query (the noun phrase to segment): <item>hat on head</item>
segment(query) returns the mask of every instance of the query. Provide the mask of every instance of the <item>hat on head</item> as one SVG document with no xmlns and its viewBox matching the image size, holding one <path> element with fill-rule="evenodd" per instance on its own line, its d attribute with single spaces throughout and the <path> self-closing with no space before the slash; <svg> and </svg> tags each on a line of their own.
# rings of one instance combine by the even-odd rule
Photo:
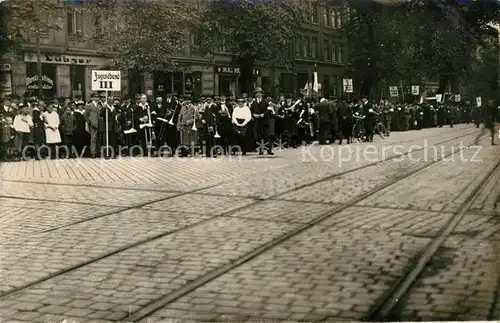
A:
<svg viewBox="0 0 500 323">
<path fill-rule="evenodd" d="M 106 97 L 106 93 L 102 92 L 98 95 L 102 98 L 105 98 Z"/>
<path fill-rule="evenodd" d="M 243 98 L 239 98 L 238 97 L 237 102 L 245 102 L 245 99 Z"/>
<path fill-rule="evenodd" d="M 80 101 L 76 101 L 76 103 L 74 103 L 78 106 L 79 105 L 85 105 L 85 102 L 81 100 Z"/>
<path fill-rule="evenodd" d="M 93 98 L 99 97 L 98 94 L 94 92 L 95 93 L 92 93 L 90 97 Z"/>
<path fill-rule="evenodd" d="M 25 104 L 21 102 L 21 103 L 18 104 L 18 108 L 22 108 L 28 105 L 25 105 Z"/>
<path fill-rule="evenodd" d="M 257 87 L 254 92 L 255 93 L 263 93 L 263 91 L 261 87 Z"/>
</svg>

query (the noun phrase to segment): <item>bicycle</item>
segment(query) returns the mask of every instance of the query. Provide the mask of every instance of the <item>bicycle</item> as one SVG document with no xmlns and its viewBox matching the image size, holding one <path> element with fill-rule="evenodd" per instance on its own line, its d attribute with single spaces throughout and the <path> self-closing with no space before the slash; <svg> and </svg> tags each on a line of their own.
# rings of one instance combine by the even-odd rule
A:
<svg viewBox="0 0 500 323">
<path fill-rule="evenodd" d="M 364 123 L 363 121 L 366 117 L 362 115 L 357 112 L 356 112 L 352 115 L 355 120 L 353 127 L 352 132 L 353 141 L 356 140 L 359 142 L 363 142 L 365 140 L 363 140 L 366 135 L 365 130 Z"/>
</svg>

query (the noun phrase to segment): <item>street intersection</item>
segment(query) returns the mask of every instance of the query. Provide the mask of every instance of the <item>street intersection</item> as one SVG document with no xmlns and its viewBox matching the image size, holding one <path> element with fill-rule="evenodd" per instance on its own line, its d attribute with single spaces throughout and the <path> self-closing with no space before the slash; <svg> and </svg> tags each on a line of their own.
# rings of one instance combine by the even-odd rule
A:
<svg viewBox="0 0 500 323">
<path fill-rule="evenodd" d="M 252 155 L 236 158 L 200 159 L 145 158 L 106 160 L 45 160 L 1 164 L 0 172 L 0 322 L 127 322 L 256 321 L 465 320 L 500 319 L 499 289 L 500 273 L 500 169 L 500 150 L 484 139 L 481 147 L 471 147 L 479 130 L 469 125 L 393 133 L 389 138 L 346 146 L 314 146 L 278 151 L 273 157 Z"/>
</svg>

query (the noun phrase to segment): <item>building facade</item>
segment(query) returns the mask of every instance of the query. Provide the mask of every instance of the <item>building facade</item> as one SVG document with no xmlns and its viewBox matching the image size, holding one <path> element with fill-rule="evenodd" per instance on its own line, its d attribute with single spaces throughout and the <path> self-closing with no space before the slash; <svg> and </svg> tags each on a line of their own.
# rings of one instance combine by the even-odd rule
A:
<svg viewBox="0 0 500 323">
<path fill-rule="evenodd" d="M 304 12 L 307 23 L 303 25 L 294 43 L 290 45 L 290 53 L 293 63 L 288 67 L 257 65 L 254 69 L 254 85 L 262 87 L 265 91 L 275 95 L 279 94 L 296 95 L 311 80 L 314 72 L 318 73 L 321 92 L 330 95 L 340 95 L 341 91 L 342 78 L 346 70 L 346 45 L 341 30 L 345 15 L 345 10 L 319 7 L 315 1 L 308 3 L 308 8 Z M 105 51 L 104 46 L 85 34 L 91 29 L 94 20 L 75 6 L 60 5 L 53 19 L 60 28 L 40 31 L 39 38 L 40 59 L 42 64 L 42 76 L 43 92 L 45 97 L 73 97 L 78 94 L 88 99 L 91 93 L 91 70 L 96 69 L 106 69 L 113 65 L 113 54 Z M 143 93 L 154 95 L 161 93 L 215 95 L 230 92 L 240 95 L 239 68 L 233 65 L 230 53 L 222 46 L 217 53 L 208 57 L 197 53 L 194 36 L 187 36 L 183 41 L 181 52 L 173 59 L 178 63 L 175 71 L 145 74 L 132 70 L 122 71 L 121 92 L 114 95 Z M 0 96 L 12 94 L 22 96 L 27 92 L 38 93 L 37 50 L 37 34 L 30 33 L 23 44 L 3 57 L 1 61 L 0 76 Z"/>
</svg>

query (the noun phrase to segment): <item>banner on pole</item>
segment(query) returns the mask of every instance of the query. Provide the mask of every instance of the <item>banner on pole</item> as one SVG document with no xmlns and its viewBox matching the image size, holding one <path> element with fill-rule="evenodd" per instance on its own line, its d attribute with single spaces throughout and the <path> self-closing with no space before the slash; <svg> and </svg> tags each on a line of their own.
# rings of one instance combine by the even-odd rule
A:
<svg viewBox="0 0 500 323">
<path fill-rule="evenodd" d="M 121 91 L 121 71 L 112 71 L 92 70 L 92 91 Z"/>
<path fill-rule="evenodd" d="M 343 79 L 343 88 L 345 93 L 353 93 L 353 83 L 352 79 Z"/>
<path fill-rule="evenodd" d="M 390 86 L 389 89 L 390 97 L 397 97 L 399 96 L 398 87 L 396 86 Z"/>
</svg>

